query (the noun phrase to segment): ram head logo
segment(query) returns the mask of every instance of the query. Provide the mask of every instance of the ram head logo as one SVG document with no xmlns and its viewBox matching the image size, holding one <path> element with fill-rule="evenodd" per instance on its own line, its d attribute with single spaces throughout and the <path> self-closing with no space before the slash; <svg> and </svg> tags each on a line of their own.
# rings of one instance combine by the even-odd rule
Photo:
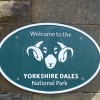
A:
<svg viewBox="0 0 100 100">
<path fill-rule="evenodd" d="M 57 49 L 58 49 L 56 45 L 53 49 L 53 54 L 49 53 L 48 55 L 48 50 L 49 51 L 47 47 L 43 46 L 43 52 L 40 48 L 40 46 L 43 45 L 43 41 L 41 41 L 39 42 L 35 45 L 33 46 L 29 46 L 26 51 L 28 56 L 29 56 L 29 50 L 33 50 L 33 54 L 35 58 L 37 61 L 41 61 L 44 60 L 47 67 L 47 68 L 52 69 L 54 68 L 57 62 L 58 61 L 62 63 L 64 63 L 65 62 L 67 58 L 67 54 L 68 52 L 66 51 L 70 50 L 71 52 L 71 58 L 73 56 L 74 52 L 74 50 L 72 48 L 68 47 L 66 47 L 63 43 L 59 42 L 56 43 L 60 46 L 60 51 L 57 51 Z M 44 54 L 47 54 L 47 55 L 44 59 Z M 57 56 L 58 57 L 55 57 L 55 53 Z"/>
</svg>

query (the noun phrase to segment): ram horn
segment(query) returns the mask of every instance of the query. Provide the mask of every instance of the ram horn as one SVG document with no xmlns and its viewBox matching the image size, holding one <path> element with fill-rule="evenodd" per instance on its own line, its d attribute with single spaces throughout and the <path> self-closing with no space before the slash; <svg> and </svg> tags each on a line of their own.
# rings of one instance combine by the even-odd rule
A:
<svg viewBox="0 0 100 100">
<path fill-rule="evenodd" d="M 63 43 L 57 42 L 57 44 L 59 44 L 61 48 L 61 50 L 58 55 L 58 60 L 61 62 L 65 62 L 67 58 L 67 50 L 70 50 L 71 52 L 71 58 L 73 56 L 74 52 L 72 48 L 68 47 L 66 47 Z"/>
<path fill-rule="evenodd" d="M 29 56 L 29 50 L 33 49 L 31 50 L 33 50 L 33 54 L 36 60 L 41 61 L 43 59 L 43 55 L 40 49 L 39 50 L 40 45 L 44 42 L 42 41 L 38 42 L 35 46 L 32 46 L 28 47 L 26 51 L 28 56 Z"/>
</svg>

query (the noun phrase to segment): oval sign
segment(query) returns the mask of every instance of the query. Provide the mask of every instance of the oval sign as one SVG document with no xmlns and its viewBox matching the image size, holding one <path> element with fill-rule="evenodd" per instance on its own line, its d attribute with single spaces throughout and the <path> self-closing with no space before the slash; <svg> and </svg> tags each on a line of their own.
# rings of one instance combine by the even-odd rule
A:
<svg viewBox="0 0 100 100">
<path fill-rule="evenodd" d="M 67 92 L 77 89 L 85 85 L 91 81 L 97 74 L 99 72 L 100 66 L 100 49 L 96 42 L 95 43 L 94 39 L 84 32 L 76 28 L 69 26 L 60 24 L 52 23 L 40 23 L 38 24 L 34 24 L 26 26 L 25 26 L 14 31 L 7 36 L 1 41 L 0 46 L 0 71 L 5 78 L 13 84 L 23 89 L 34 92 L 48 94 L 53 94 Z"/>
</svg>

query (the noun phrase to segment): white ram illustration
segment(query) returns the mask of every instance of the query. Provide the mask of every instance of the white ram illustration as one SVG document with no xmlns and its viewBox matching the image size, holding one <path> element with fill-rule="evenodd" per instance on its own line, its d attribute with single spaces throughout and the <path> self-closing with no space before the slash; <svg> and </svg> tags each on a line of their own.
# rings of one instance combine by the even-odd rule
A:
<svg viewBox="0 0 100 100">
<path fill-rule="evenodd" d="M 57 62 L 58 61 L 62 63 L 64 63 L 66 61 L 67 57 L 67 50 L 70 50 L 71 52 L 71 58 L 73 56 L 74 52 L 74 50 L 72 48 L 68 47 L 66 47 L 63 43 L 59 42 L 56 43 L 60 46 L 61 49 L 58 55 L 58 58 L 56 58 L 53 54 L 49 54 L 44 58 L 46 66 L 48 67 L 46 68 L 53 69 L 54 68 Z M 28 56 L 29 56 L 29 50 L 32 49 L 33 50 L 33 54 L 36 60 L 39 61 L 43 60 L 43 53 L 44 52 L 45 53 L 47 53 L 47 47 L 44 47 L 44 50 L 42 53 L 42 50 L 40 48 L 41 44 L 43 44 L 43 41 L 41 41 L 39 42 L 35 45 L 33 46 L 29 46 L 26 51 Z M 56 49 L 57 51 L 57 47 L 54 48 L 54 53 L 57 54 Z"/>
</svg>

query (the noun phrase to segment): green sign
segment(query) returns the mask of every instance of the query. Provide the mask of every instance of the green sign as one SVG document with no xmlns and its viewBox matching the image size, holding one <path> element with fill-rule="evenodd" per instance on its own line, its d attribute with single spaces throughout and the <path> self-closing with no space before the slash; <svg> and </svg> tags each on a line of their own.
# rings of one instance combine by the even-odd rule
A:
<svg viewBox="0 0 100 100">
<path fill-rule="evenodd" d="M 48 94 L 53 94 L 67 92 L 77 89 L 85 85 L 91 81 L 97 74 L 99 72 L 100 66 L 100 49 L 98 45 L 93 38 L 84 32 L 76 28 L 66 25 L 59 24 L 53 23 L 37 23 L 39 24 L 34 24 L 25 26 L 14 31 L 7 36 L 1 41 L 0 46 L 0 71 L 3 76 L 9 81 L 13 84 L 23 89 L 34 92 Z"/>
</svg>

